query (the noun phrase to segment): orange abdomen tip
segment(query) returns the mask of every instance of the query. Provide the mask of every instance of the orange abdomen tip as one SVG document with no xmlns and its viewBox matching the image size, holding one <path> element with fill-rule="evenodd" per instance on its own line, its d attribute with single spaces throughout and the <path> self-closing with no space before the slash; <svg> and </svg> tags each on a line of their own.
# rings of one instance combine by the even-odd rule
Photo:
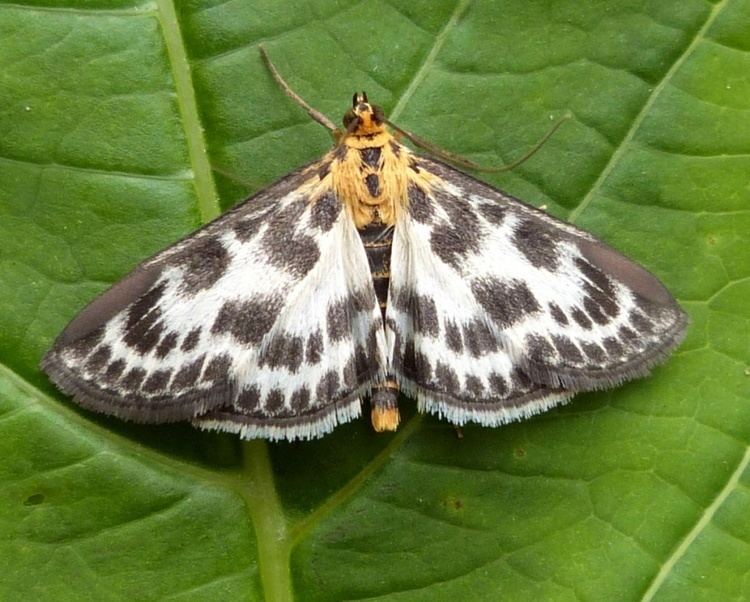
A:
<svg viewBox="0 0 750 602">
<path fill-rule="evenodd" d="M 378 432 L 396 431 L 400 422 L 400 415 L 397 407 L 385 408 L 376 407 L 372 409 L 371 416 L 372 425 L 375 431 Z"/>
</svg>

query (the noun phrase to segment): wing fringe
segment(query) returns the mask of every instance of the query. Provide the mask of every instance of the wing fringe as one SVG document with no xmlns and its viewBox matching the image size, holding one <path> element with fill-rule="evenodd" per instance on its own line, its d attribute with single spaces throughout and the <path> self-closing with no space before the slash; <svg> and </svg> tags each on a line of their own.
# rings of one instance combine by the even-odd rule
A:
<svg viewBox="0 0 750 602">
<path fill-rule="evenodd" d="M 528 418 L 569 401 L 575 392 L 562 390 L 545 389 L 514 398 L 511 405 L 502 405 L 502 400 L 495 403 L 479 403 L 460 400 L 446 394 L 420 386 L 408 379 L 398 378 L 399 386 L 404 394 L 417 400 L 418 412 L 432 414 L 455 425 L 462 426 L 470 421 L 488 427 L 494 427 Z"/>
<path fill-rule="evenodd" d="M 146 398 L 104 389 L 91 382 L 82 379 L 60 361 L 53 349 L 42 359 L 41 366 L 50 379 L 58 388 L 84 408 L 137 423 L 150 424 L 175 422 L 193 419 L 196 416 L 231 402 L 234 397 L 234 389 L 229 381 L 214 383 L 211 389 L 203 391 L 190 391 L 181 395 L 167 394 Z"/>
<path fill-rule="evenodd" d="M 607 367 L 599 371 L 591 369 L 555 367 L 551 368 L 528 359 L 524 371 L 533 382 L 555 387 L 560 387 L 573 393 L 610 389 L 634 379 L 648 376 L 654 367 L 665 362 L 685 338 L 689 321 L 688 315 L 680 309 L 674 324 L 664 336 L 668 337 L 657 346 L 648 348 L 621 365 Z"/>
<path fill-rule="evenodd" d="M 227 408 L 222 408 L 211 411 L 192 420 L 193 425 L 204 430 L 216 430 L 236 434 L 245 440 L 262 438 L 274 441 L 285 440 L 289 441 L 302 440 L 307 441 L 320 438 L 329 433 L 337 426 L 351 421 L 362 416 L 362 397 L 370 393 L 373 384 L 367 383 L 340 400 L 321 408 L 315 413 L 291 417 L 255 417 L 242 414 Z"/>
</svg>

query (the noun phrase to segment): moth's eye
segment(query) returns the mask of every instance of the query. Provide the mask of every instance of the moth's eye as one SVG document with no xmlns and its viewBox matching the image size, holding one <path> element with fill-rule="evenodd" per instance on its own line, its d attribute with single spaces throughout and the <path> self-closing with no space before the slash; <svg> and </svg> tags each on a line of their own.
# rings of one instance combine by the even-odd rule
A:
<svg viewBox="0 0 750 602">
<path fill-rule="evenodd" d="M 348 129 L 351 124 L 356 120 L 359 119 L 352 108 L 344 114 L 343 121 L 344 127 Z"/>
<path fill-rule="evenodd" d="M 385 122 L 385 114 L 382 108 L 376 105 L 372 105 L 373 119 L 378 124 Z"/>
</svg>

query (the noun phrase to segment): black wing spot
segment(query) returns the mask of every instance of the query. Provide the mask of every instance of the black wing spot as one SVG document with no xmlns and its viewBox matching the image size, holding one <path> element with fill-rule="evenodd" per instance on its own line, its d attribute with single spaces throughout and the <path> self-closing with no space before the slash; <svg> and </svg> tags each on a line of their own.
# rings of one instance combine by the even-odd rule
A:
<svg viewBox="0 0 750 602">
<path fill-rule="evenodd" d="M 252 385 L 242 390 L 238 397 L 237 402 L 239 407 L 248 412 L 257 412 L 260 406 L 260 398 L 261 394 L 258 385 Z"/>
<path fill-rule="evenodd" d="M 297 226 L 307 204 L 301 201 L 293 201 L 287 207 L 280 211 L 271 218 L 267 229 L 261 239 L 261 244 L 267 260 L 274 266 L 284 270 L 299 278 L 304 277 L 315 265 L 319 261 L 320 254 L 318 246 L 314 238 L 302 232 L 297 232 Z"/>
<path fill-rule="evenodd" d="M 268 366 L 273 369 L 282 367 L 286 367 L 290 372 L 295 373 L 299 368 L 303 360 L 304 350 L 304 343 L 301 337 L 283 333 L 278 333 L 269 342 L 267 347 L 262 354 L 259 360 L 259 366 Z"/>
<path fill-rule="evenodd" d="M 425 295 L 416 295 L 412 299 L 411 307 L 414 321 L 414 325 L 416 332 L 428 336 L 436 337 L 439 336 L 440 328 L 436 305 L 433 299 Z"/>
<path fill-rule="evenodd" d="M 212 358 L 206 368 L 203 375 L 202 380 L 213 382 L 226 380 L 232 363 L 231 358 L 228 354 L 224 353 Z"/>
<path fill-rule="evenodd" d="M 631 310 L 628 317 L 630 322 L 639 332 L 647 334 L 652 334 L 654 330 L 652 322 L 642 313 L 639 311 Z"/>
<path fill-rule="evenodd" d="M 339 377 L 336 371 L 330 370 L 320 380 L 316 389 L 316 398 L 319 403 L 323 403 L 335 400 L 339 387 Z"/>
<path fill-rule="evenodd" d="M 259 344 L 275 323 L 279 311 L 283 305 L 283 298 L 276 296 L 259 296 L 243 302 L 237 301 L 228 301 L 224 303 L 210 331 L 215 334 L 229 333 L 241 343 L 255 345 Z"/>
<path fill-rule="evenodd" d="M 416 382 L 421 383 L 429 383 L 432 379 L 432 366 L 426 355 L 415 349 L 414 341 L 409 341 L 404 345 L 403 356 L 403 363 L 402 367 L 403 373 L 411 378 Z"/>
<path fill-rule="evenodd" d="M 581 346 L 585 354 L 592 360 L 597 363 L 603 363 L 606 358 L 606 354 L 603 348 L 598 345 L 594 343 L 584 342 Z"/>
<path fill-rule="evenodd" d="M 273 388 L 268 394 L 265 400 L 264 404 L 266 412 L 271 415 L 276 415 L 283 409 L 285 396 L 283 392 L 280 388 Z"/>
<path fill-rule="evenodd" d="M 462 259 L 467 256 L 470 252 L 478 250 L 478 247 L 469 240 L 461 238 L 458 231 L 449 224 L 443 224 L 435 226 L 430 235 L 430 243 L 432 251 L 445 263 L 456 269 L 460 268 Z"/>
<path fill-rule="evenodd" d="M 528 391 L 532 388 L 532 384 L 531 380 L 529 376 L 516 367 L 511 374 L 510 377 L 512 388 L 518 393 Z"/>
<path fill-rule="evenodd" d="M 540 310 L 537 300 L 526 284 L 519 280 L 513 280 L 501 281 L 495 278 L 477 279 L 472 284 L 472 290 L 480 304 L 496 324 L 501 327 L 509 327 L 530 315 Z"/>
<path fill-rule="evenodd" d="M 528 358 L 532 361 L 539 364 L 545 364 L 550 362 L 554 359 L 556 354 L 554 349 L 547 339 L 539 335 L 533 334 L 528 334 L 525 339 L 525 344 L 528 348 L 527 353 Z"/>
<path fill-rule="evenodd" d="M 85 369 L 90 372 L 100 372 L 110 360 L 112 354 L 111 349 L 108 345 L 102 345 L 91 355 L 85 365 Z"/>
<path fill-rule="evenodd" d="M 292 410 L 299 414 L 310 408 L 310 390 L 303 386 L 292 394 L 290 402 Z"/>
<path fill-rule="evenodd" d="M 137 351 L 141 354 L 146 354 L 158 344 L 164 330 L 164 326 L 159 319 L 161 312 L 159 308 L 155 308 L 129 329 L 126 325 L 126 331 L 123 340 L 126 344 Z"/>
<path fill-rule="evenodd" d="M 181 390 L 194 386 L 198 379 L 201 373 L 205 358 L 205 356 L 200 356 L 199 358 L 181 368 L 177 373 L 174 378 L 172 385 L 176 390 Z"/>
<path fill-rule="evenodd" d="M 594 286 L 589 282 L 584 282 L 583 288 L 592 302 L 596 304 L 603 313 L 612 318 L 616 317 L 619 313 L 620 309 L 614 297 L 614 291 L 612 294 L 604 292 L 598 288 Z"/>
<path fill-rule="evenodd" d="M 355 312 L 371 311 L 374 308 L 377 301 L 377 295 L 373 295 L 371 289 L 364 288 L 352 292 L 349 299 L 349 303 Z M 389 266 L 384 265 L 384 269 Z"/>
<path fill-rule="evenodd" d="M 454 370 L 448 365 L 441 362 L 437 362 L 435 373 L 435 377 L 438 385 L 442 391 L 454 394 L 459 390 L 459 380 Z"/>
<path fill-rule="evenodd" d="M 180 263 L 184 268 L 183 280 L 180 289 L 185 293 L 194 293 L 211 287 L 220 279 L 230 264 L 230 255 L 220 240 L 216 238 L 206 236 L 187 246 L 180 259 Z"/>
<path fill-rule="evenodd" d="M 142 321 L 151 310 L 154 309 L 164 294 L 166 289 L 166 281 L 161 281 L 142 296 L 129 307 L 125 330 L 131 330 L 137 324 Z"/>
<path fill-rule="evenodd" d="M 573 364 L 579 364 L 583 362 L 584 358 L 580 351 L 573 341 L 570 338 L 563 335 L 553 335 L 552 339 L 555 347 L 560 356 L 566 363 Z"/>
<path fill-rule="evenodd" d="M 614 296 L 616 291 L 609 277 L 601 270 L 589 262 L 579 257 L 575 258 L 575 264 L 588 279 L 605 295 L 610 298 Z"/>
<path fill-rule="evenodd" d="M 536 220 L 525 218 L 516 226 L 513 237 L 513 241 L 532 265 L 538 268 L 544 268 L 550 271 L 556 270 L 559 264 L 559 253 L 557 247 L 560 237 L 554 230 L 545 224 Z"/>
<path fill-rule="evenodd" d="M 126 362 L 122 359 L 117 359 L 108 365 L 103 377 L 103 382 L 113 385 L 118 381 L 124 371 L 126 367 Z"/>
<path fill-rule="evenodd" d="M 309 365 L 316 365 L 320 360 L 322 356 L 323 346 L 323 338 L 320 330 L 316 330 L 315 332 L 309 335 L 306 343 L 305 360 Z"/>
<path fill-rule="evenodd" d="M 577 324 L 586 330 L 590 330 L 593 325 L 591 320 L 580 308 L 576 307 L 571 311 L 571 316 Z"/>
<path fill-rule="evenodd" d="M 170 332 L 163 336 L 156 349 L 156 357 L 163 359 L 176 347 L 178 336 L 177 332 Z"/>
<path fill-rule="evenodd" d="M 268 221 L 269 217 L 268 211 L 263 213 L 258 213 L 239 219 L 232 224 L 232 228 L 238 240 L 243 243 L 249 241 L 257 235 L 263 225 Z"/>
<path fill-rule="evenodd" d="M 463 349 L 463 341 L 460 328 L 453 320 L 447 319 L 445 322 L 446 340 L 448 347 L 453 351 L 458 354 L 462 353 Z"/>
<path fill-rule="evenodd" d="M 143 385 L 143 391 L 145 392 L 152 393 L 166 390 L 167 386 L 172 374 L 172 369 L 167 369 L 165 370 L 157 370 L 150 374 Z"/>
<path fill-rule="evenodd" d="M 502 225 L 507 215 L 507 207 L 503 206 L 498 203 L 487 203 L 487 202 L 479 205 L 477 209 L 480 214 L 491 224 L 498 227 Z"/>
<path fill-rule="evenodd" d="M 360 344 L 358 344 L 355 350 L 355 354 L 354 358 L 355 362 L 355 368 L 358 375 L 365 375 L 370 373 L 370 359 L 364 346 Z M 397 334 L 395 349 L 400 349 L 400 342 Z"/>
<path fill-rule="evenodd" d="M 634 345 L 638 342 L 639 338 L 636 332 L 627 326 L 623 325 L 618 330 L 618 334 L 620 338 L 627 343 Z"/>
<path fill-rule="evenodd" d="M 415 184 L 410 182 L 407 189 L 408 199 L 408 211 L 412 218 L 419 222 L 427 224 L 431 222 L 435 212 L 434 207 L 423 190 Z"/>
<path fill-rule="evenodd" d="M 594 301 L 589 295 L 584 298 L 584 308 L 592 320 L 599 325 L 606 325 L 611 320 L 603 312 L 599 304 Z"/>
<path fill-rule="evenodd" d="M 496 373 L 491 373 L 488 378 L 491 394 L 493 397 L 504 398 L 508 395 L 508 382 L 504 377 Z"/>
<path fill-rule="evenodd" d="M 201 327 L 196 327 L 190 331 L 183 341 L 181 345 L 181 350 L 187 352 L 193 350 L 197 345 L 199 341 L 201 333 Z"/>
<path fill-rule="evenodd" d="M 470 254 L 479 252 L 482 246 L 483 236 L 478 217 L 468 205 L 461 202 L 451 195 L 440 189 L 436 189 L 434 196 L 436 201 L 448 215 L 448 221 L 434 227 L 430 237 L 431 250 L 445 263 L 459 270 L 463 258 Z"/>
<path fill-rule="evenodd" d="M 614 337 L 608 337 L 603 339 L 602 343 L 604 347 L 610 356 L 617 357 L 624 355 L 624 349 L 621 343 Z"/>
<path fill-rule="evenodd" d="M 391 294 L 391 301 L 394 308 L 404 312 L 408 312 L 410 299 L 415 294 L 411 290 L 405 289 L 396 289 L 392 288 L 390 292 Z"/>
<path fill-rule="evenodd" d="M 473 397 L 478 398 L 482 398 L 484 395 L 484 386 L 481 381 L 477 376 L 471 375 L 466 376 L 466 389 Z"/>
<path fill-rule="evenodd" d="M 353 354 L 349 359 L 345 365 L 343 369 L 343 375 L 344 387 L 348 390 L 352 390 L 356 388 L 357 384 L 357 380 L 356 359 Z"/>
<path fill-rule="evenodd" d="M 551 301 L 548 306 L 552 316 L 557 323 L 564 326 L 569 324 L 569 320 L 563 311 L 558 305 Z"/>
<path fill-rule="evenodd" d="M 321 197 L 312 201 L 310 220 L 311 224 L 323 232 L 328 232 L 332 227 L 338 218 L 342 208 L 341 204 L 333 193 L 329 192 Z"/>
<path fill-rule="evenodd" d="M 498 343 L 489 326 L 478 318 L 463 325 L 463 339 L 465 345 L 473 357 L 479 357 L 487 353 L 495 352 L 498 348 Z"/>
<path fill-rule="evenodd" d="M 131 369 L 122 379 L 121 386 L 130 391 L 135 391 L 139 389 L 146 375 L 146 371 L 143 368 L 137 367 Z"/>
<path fill-rule="evenodd" d="M 339 341 L 344 339 L 348 336 L 350 324 L 349 315 L 349 299 L 343 299 L 332 303 L 328 306 L 327 313 L 327 328 L 328 336 L 331 341 Z"/>
</svg>

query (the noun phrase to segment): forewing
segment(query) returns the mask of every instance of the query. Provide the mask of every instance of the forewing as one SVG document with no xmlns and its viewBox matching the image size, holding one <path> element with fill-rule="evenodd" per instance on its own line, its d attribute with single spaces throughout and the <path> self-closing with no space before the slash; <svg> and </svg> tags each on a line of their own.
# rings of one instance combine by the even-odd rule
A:
<svg viewBox="0 0 750 602">
<path fill-rule="evenodd" d="M 662 284 L 652 274 L 587 233 L 538 211 L 440 162 L 422 158 L 416 163 L 421 174 L 410 186 L 408 208 L 396 228 L 393 249 L 387 331 L 393 369 L 406 391 L 416 395 L 423 410 L 440 414 L 459 424 L 469 420 L 493 425 L 536 413 L 580 391 L 606 388 L 646 373 L 679 343 L 686 329 L 686 316 Z"/>
<path fill-rule="evenodd" d="M 272 186 L 182 241 L 154 256 L 88 306 L 63 332 L 43 361 L 43 368 L 58 385 L 85 407 L 139 422 L 194 421 L 201 426 L 239 432 L 245 437 L 308 438 L 320 435 L 360 413 L 360 395 L 384 375 L 385 360 L 382 321 L 370 279 L 367 260 L 355 229 L 332 192 L 316 189 L 317 177 L 305 168 Z"/>
</svg>

